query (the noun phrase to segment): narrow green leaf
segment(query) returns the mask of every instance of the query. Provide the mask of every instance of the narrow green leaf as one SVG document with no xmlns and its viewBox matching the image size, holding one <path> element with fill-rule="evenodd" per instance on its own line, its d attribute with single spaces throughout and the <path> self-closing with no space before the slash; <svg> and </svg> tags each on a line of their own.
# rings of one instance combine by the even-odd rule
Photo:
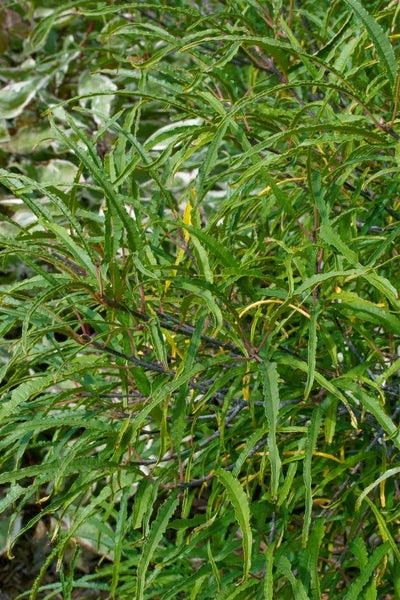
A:
<svg viewBox="0 0 400 600">
<path fill-rule="evenodd" d="M 267 429 L 263 427 L 259 427 L 255 432 L 253 432 L 246 442 L 246 443 L 238 458 L 237 458 L 235 466 L 232 472 L 233 477 L 238 477 L 241 469 L 248 456 L 251 451 L 257 444 L 267 433 Z"/>
<path fill-rule="evenodd" d="M 398 297 L 398 293 L 394 285 L 386 278 L 373 271 L 366 270 L 362 275 L 370 284 L 381 292 L 397 310 L 400 310 L 400 303 Z"/>
<path fill-rule="evenodd" d="M 354 555 L 357 559 L 359 563 L 359 568 L 362 570 L 367 565 L 368 561 L 368 553 L 366 544 L 363 538 L 359 535 L 351 544 L 350 548 Z"/>
<path fill-rule="evenodd" d="M 296 578 L 292 571 L 292 566 L 288 558 L 284 556 L 280 556 L 276 562 L 276 566 L 279 571 L 286 577 L 291 585 L 293 593 L 293 597 L 297 600 L 311 600 L 307 594 L 303 584 L 300 580 Z"/>
<path fill-rule="evenodd" d="M 400 319 L 389 311 L 386 307 L 364 299 L 354 292 L 346 291 L 342 291 L 338 294 L 331 295 L 332 300 L 338 301 L 337 309 L 342 314 L 348 315 L 351 320 L 358 318 L 362 322 L 371 322 L 382 326 L 395 334 L 400 335 Z M 365 279 L 369 278 L 366 274 Z"/>
<path fill-rule="evenodd" d="M 105 228 L 104 229 L 104 261 L 107 265 L 117 256 L 119 248 L 121 247 L 121 243 L 123 236 L 123 223 L 119 216 L 115 203 L 108 202 L 104 209 Z"/>
<path fill-rule="evenodd" d="M 197 194 L 200 201 L 202 199 L 207 189 L 207 182 L 210 171 L 214 168 L 217 161 L 217 157 L 227 129 L 229 125 L 229 119 L 224 119 L 217 129 L 213 136 L 213 139 L 208 148 L 206 156 L 200 167 L 197 179 Z"/>
<path fill-rule="evenodd" d="M 307 400 L 308 397 L 313 385 L 315 377 L 316 358 L 317 340 L 317 326 L 320 310 L 318 306 L 314 306 L 311 312 L 310 319 L 308 327 L 308 368 L 306 385 L 304 393 L 304 400 Z"/>
<path fill-rule="evenodd" d="M 318 69 L 314 66 L 312 62 L 306 54 L 302 52 L 302 47 L 300 42 L 296 38 L 292 30 L 286 22 L 282 16 L 280 16 L 279 23 L 289 40 L 293 49 L 297 51 L 302 53 L 302 62 L 304 66 L 310 73 L 310 77 L 314 80 L 318 78 Z"/>
<path fill-rule="evenodd" d="M 198 598 L 202 591 L 207 585 L 208 575 L 206 574 L 203 575 L 199 573 L 194 579 L 192 586 L 188 587 L 188 591 L 190 588 L 190 596 L 189 600 L 195 600 Z M 165 598 L 167 600 L 175 600 L 176 596 L 170 596 Z"/>
<path fill-rule="evenodd" d="M 333 394 L 337 398 L 345 405 L 350 415 L 353 427 L 358 428 L 356 417 L 351 407 L 347 398 L 335 384 L 320 373 L 316 370 L 315 375 L 316 381 L 329 392 Z M 297 359 L 293 357 L 282 356 L 280 360 L 285 363 L 304 372 L 308 373 L 308 366 L 306 362 Z"/>
<path fill-rule="evenodd" d="M 312 457 L 317 442 L 321 421 L 321 411 L 319 407 L 313 410 L 313 412 L 311 421 L 308 432 L 305 448 L 305 454 L 303 464 L 303 476 L 305 491 L 305 508 L 302 535 L 302 543 L 304 548 L 307 545 L 311 523 L 312 511 Z"/>
<path fill-rule="evenodd" d="M 271 544 L 269 544 L 265 553 L 266 566 L 265 567 L 264 581 L 263 590 L 265 600 L 275 600 L 274 595 L 274 576 L 273 578 L 274 558 L 275 546 L 272 542 Z"/>
<path fill-rule="evenodd" d="M 131 525 L 133 529 L 137 529 L 141 528 L 143 523 L 145 514 L 152 508 L 152 497 L 154 490 L 158 490 L 158 486 L 153 482 L 143 478 L 138 484 L 138 488 L 134 497 L 134 501 Z M 145 526 L 143 530 L 146 530 Z"/>
<path fill-rule="evenodd" d="M 341 238 L 338 232 L 333 230 L 331 226 L 328 221 L 324 221 L 320 228 L 320 237 L 326 242 L 331 245 L 339 251 L 348 261 L 352 266 L 360 266 L 358 260 L 357 254 L 346 245 Z"/>
<path fill-rule="evenodd" d="M 0 501 L 0 514 L 3 514 L 7 509 L 10 506 L 19 498 L 26 493 L 26 488 L 22 487 L 17 483 L 13 483 L 10 487 L 9 491 L 6 494 Z"/>
<path fill-rule="evenodd" d="M 167 369 L 168 367 L 168 360 L 165 340 L 160 327 L 159 322 L 157 318 L 153 316 L 149 319 L 147 323 L 149 328 L 150 337 L 154 351 L 158 361 Z"/>
<path fill-rule="evenodd" d="M 396 57 L 392 46 L 384 31 L 380 25 L 367 11 L 358 0 L 343 0 L 354 12 L 363 24 L 365 27 L 375 47 L 379 57 L 386 71 L 389 80 L 392 86 L 395 84 L 398 71 Z"/>
<path fill-rule="evenodd" d="M 323 518 L 318 518 L 314 523 L 309 538 L 307 546 L 307 569 L 310 574 L 312 598 L 314 600 L 321 600 L 320 579 L 320 570 L 319 566 L 321 545 L 324 537 L 325 529 L 325 524 Z"/>
<path fill-rule="evenodd" d="M 389 543 L 387 542 L 376 548 L 369 558 L 368 562 L 355 580 L 354 580 L 344 598 L 344 600 L 359 600 L 363 597 L 362 595 L 363 589 L 373 575 L 375 570 L 380 564 L 387 554 L 390 547 Z"/>
<path fill-rule="evenodd" d="M 186 430 L 187 423 L 186 419 L 187 411 L 187 402 L 189 382 L 184 383 L 176 397 L 172 411 L 171 436 L 178 455 L 180 454 L 182 440 Z M 181 364 L 178 369 L 179 374 L 191 371 L 195 363 L 196 356 L 201 342 L 201 338 L 206 318 L 206 312 L 204 311 L 198 315 L 195 328 L 192 334 L 189 345 Z"/>
<path fill-rule="evenodd" d="M 114 534 L 113 557 L 112 573 L 111 592 L 112 597 L 116 594 L 120 577 L 121 569 L 121 561 L 123 553 L 126 532 L 127 524 L 128 500 L 129 500 L 131 493 L 130 487 L 124 487 L 119 505 L 118 516 L 116 522 Z"/>
<path fill-rule="evenodd" d="M 52 297 L 56 296 L 60 293 L 62 295 L 62 290 L 66 288 L 66 284 L 64 280 L 62 283 L 58 285 L 56 284 L 50 287 L 45 286 L 44 292 L 38 295 L 27 311 L 22 326 L 22 333 L 21 338 L 23 350 L 26 352 L 28 348 L 28 339 L 27 339 L 29 328 L 32 324 L 33 317 L 36 311 L 40 312 L 43 307 Z"/>
<path fill-rule="evenodd" d="M 165 383 L 159 388 L 154 391 L 153 397 L 135 417 L 134 421 L 132 423 L 132 436 L 140 429 L 147 417 L 161 402 L 167 398 L 177 389 L 188 382 L 192 377 L 196 377 L 197 374 L 203 370 L 202 365 L 197 364 L 189 371 L 177 375 L 175 379 L 169 383 L 165 384 Z"/>
<path fill-rule="evenodd" d="M 223 316 L 220 308 L 216 301 L 212 291 L 212 284 L 206 281 L 198 279 L 187 280 L 181 277 L 173 280 L 174 285 L 192 292 L 204 300 L 205 303 L 214 317 L 215 321 L 215 333 L 219 331 L 222 327 L 223 321 Z"/>
<path fill-rule="evenodd" d="M 87 505 L 80 507 L 75 511 L 73 520 L 64 539 L 64 544 L 66 544 L 68 540 L 75 536 L 76 532 L 87 523 L 91 516 L 95 516 L 99 511 L 101 506 L 106 503 L 110 496 L 111 490 L 108 485 L 101 489 L 98 495 L 92 495 Z"/>
<path fill-rule="evenodd" d="M 339 278 L 355 278 L 360 275 L 360 269 L 350 269 L 348 270 L 334 270 L 324 273 L 320 273 L 307 278 L 302 282 L 298 288 L 294 290 L 295 295 L 300 295 L 307 291 L 311 290 L 316 286 L 327 280 L 332 279 Z"/>
<path fill-rule="evenodd" d="M 259 369 L 263 385 L 263 396 L 264 410 L 268 424 L 268 439 L 269 459 L 271 467 L 271 498 L 276 499 L 280 482 L 281 466 L 281 460 L 277 443 L 277 427 L 280 399 L 279 393 L 278 378 L 279 377 L 276 363 L 267 363 L 263 362 L 259 365 Z"/>
<path fill-rule="evenodd" d="M 156 518 L 153 522 L 148 536 L 141 549 L 141 554 L 137 569 L 136 600 L 143 600 L 145 587 L 146 578 L 148 567 L 159 544 L 171 518 L 179 503 L 179 499 L 175 493 L 171 493 L 159 510 Z"/>
<path fill-rule="evenodd" d="M 266 185 L 263 191 L 265 193 L 270 188 L 276 199 L 278 203 L 282 208 L 283 211 L 292 217 L 294 214 L 294 210 L 292 205 L 290 201 L 290 197 L 286 192 L 282 191 L 277 183 L 273 177 L 269 175 L 265 168 L 263 171 L 263 180 L 265 181 Z M 261 196 L 263 192 L 259 192 L 259 196 Z"/>
<path fill-rule="evenodd" d="M 52 222 L 44 222 L 43 226 L 53 232 L 56 236 L 70 253 L 80 267 L 90 273 L 95 280 L 96 278 L 96 270 L 92 261 L 87 252 L 74 241 L 66 229 Z"/>
<path fill-rule="evenodd" d="M 53 461 L 42 464 L 34 465 L 7 472 L 0 473 L 0 484 L 5 483 L 11 483 L 29 477 L 38 477 L 42 482 L 54 481 L 59 474 L 60 466 L 58 461 Z M 100 457 L 92 458 L 84 458 L 80 457 L 65 468 L 65 476 L 81 473 L 92 473 L 97 470 L 104 472 L 104 459 Z M 120 467 L 115 463 L 107 462 L 107 472 L 111 469 Z"/>
<path fill-rule="evenodd" d="M 357 392 L 357 397 L 360 401 L 366 410 L 372 414 L 381 426 L 386 434 L 393 442 L 398 449 L 400 449 L 400 430 L 385 411 L 378 398 L 372 397 L 360 388 Z"/>
<path fill-rule="evenodd" d="M 60 553 L 65 545 L 65 542 L 63 538 L 61 538 L 55 547 L 51 549 L 51 551 L 46 558 L 41 566 L 39 574 L 36 578 L 31 587 L 30 591 L 29 600 L 37 600 L 40 587 L 47 570 L 51 564 L 55 561 L 57 557 Z"/>
<path fill-rule="evenodd" d="M 42 392 L 51 385 L 54 384 L 54 376 L 44 375 L 36 376 L 21 384 L 16 389 L 12 390 L 11 399 L 1 404 L 0 405 L 0 421 L 14 412 L 20 404 L 26 402 L 29 398 Z"/>
<path fill-rule="evenodd" d="M 224 486 L 229 500 L 233 506 L 236 518 L 241 529 L 243 540 L 243 552 L 244 556 L 243 565 L 243 581 L 248 578 L 251 566 L 252 542 L 252 532 L 250 524 L 250 513 L 249 500 L 239 482 L 229 471 L 219 469 L 216 473 L 217 478 Z"/>
<path fill-rule="evenodd" d="M 208 254 L 196 236 L 192 236 L 191 241 L 196 250 L 196 256 L 198 260 L 199 268 L 202 277 L 208 282 L 213 283 L 214 279 L 213 272 L 210 266 Z"/>
<path fill-rule="evenodd" d="M 358 511 L 361 504 L 366 496 L 383 481 L 384 481 L 400 473 L 400 467 L 396 467 L 388 470 L 384 473 L 366 488 L 363 491 L 358 498 L 355 506 Z"/>
<path fill-rule="evenodd" d="M 217 565 L 214 557 L 212 549 L 211 541 L 209 538 L 207 541 L 207 557 L 213 574 L 216 582 L 218 592 L 220 591 L 221 587 L 221 576 Z"/>
<path fill-rule="evenodd" d="M 365 497 L 365 501 L 367 502 L 371 509 L 374 514 L 378 524 L 379 532 L 384 542 L 388 542 L 399 564 L 400 562 L 400 551 L 397 540 L 395 540 L 391 533 L 385 520 L 384 516 L 380 510 L 375 503 L 371 501 L 368 497 Z"/>
<path fill-rule="evenodd" d="M 297 472 L 298 466 L 298 462 L 297 461 L 289 463 L 287 471 L 285 475 L 284 481 L 282 485 L 279 490 L 279 494 L 276 503 L 277 507 L 282 506 L 286 499 L 287 499 L 293 488 L 293 484 L 295 476 Z"/>
<path fill-rule="evenodd" d="M 196 236 L 207 248 L 210 251 L 217 257 L 224 266 L 229 267 L 238 267 L 235 259 L 226 247 L 218 240 L 216 236 L 210 234 L 205 232 L 201 229 L 193 227 L 183 223 L 179 224 L 183 229 L 187 230 L 190 234 Z"/>
<path fill-rule="evenodd" d="M 383 382 L 389 379 L 393 374 L 397 373 L 397 371 L 400 371 L 400 358 L 399 358 L 395 360 L 394 359 L 393 363 L 378 376 L 375 381 L 376 385 L 380 386 L 383 385 Z"/>
<path fill-rule="evenodd" d="M 30 431 L 38 432 L 57 427 L 80 428 L 89 429 L 100 432 L 110 431 L 108 423 L 92 416 L 87 411 L 75 410 L 73 411 L 64 411 L 60 412 L 52 411 L 51 415 L 47 417 L 40 416 L 18 423 L 18 432 L 23 433 Z M 54 395 L 44 397 L 49 401 L 54 401 Z"/>
<path fill-rule="evenodd" d="M 329 395 L 326 400 L 325 417 L 324 427 L 325 429 L 325 439 L 327 444 L 332 444 L 334 437 L 336 429 L 337 415 L 338 399 Z"/>
<path fill-rule="evenodd" d="M 233 600 L 237 598 L 241 600 L 245 597 L 244 593 L 248 599 L 249 598 L 253 597 L 257 590 L 257 585 L 253 580 L 248 580 L 238 584 L 234 584 L 228 587 L 224 587 L 217 596 L 214 596 L 215 600 Z"/>
</svg>

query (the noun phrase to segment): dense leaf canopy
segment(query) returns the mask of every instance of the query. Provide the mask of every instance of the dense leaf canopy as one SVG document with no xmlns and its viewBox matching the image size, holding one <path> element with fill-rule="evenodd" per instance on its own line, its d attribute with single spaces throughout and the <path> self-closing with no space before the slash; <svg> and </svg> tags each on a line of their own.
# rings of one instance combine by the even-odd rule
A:
<svg viewBox="0 0 400 600">
<path fill-rule="evenodd" d="M 399 231 L 398 23 L 399 2 L 344 0 L 315 2 L 239 0 L 125 2 L 31 1 L 1 3 L 0 90 L 0 333 L 0 426 L 1 546 L 10 556 L 23 535 L 48 522 L 50 547 L 30 591 L 30 598 L 177 599 L 400 599 L 399 490 Z M 82 555 L 89 548 L 97 565 L 89 570 Z M 56 560 L 59 572 L 49 579 Z"/>
</svg>

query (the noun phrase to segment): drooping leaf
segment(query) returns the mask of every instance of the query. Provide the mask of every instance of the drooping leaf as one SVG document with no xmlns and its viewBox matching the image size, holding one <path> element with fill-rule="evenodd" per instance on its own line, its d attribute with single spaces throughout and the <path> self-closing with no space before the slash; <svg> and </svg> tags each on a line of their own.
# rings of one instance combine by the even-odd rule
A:
<svg viewBox="0 0 400 600">
<path fill-rule="evenodd" d="M 248 578 L 251 566 L 253 537 L 250 522 L 250 511 L 248 499 L 238 480 L 228 471 L 220 470 L 217 471 L 217 477 L 224 486 L 229 500 L 234 509 L 236 518 L 241 530 L 243 538 L 243 552 L 244 556 L 243 567 L 243 581 Z"/>
</svg>

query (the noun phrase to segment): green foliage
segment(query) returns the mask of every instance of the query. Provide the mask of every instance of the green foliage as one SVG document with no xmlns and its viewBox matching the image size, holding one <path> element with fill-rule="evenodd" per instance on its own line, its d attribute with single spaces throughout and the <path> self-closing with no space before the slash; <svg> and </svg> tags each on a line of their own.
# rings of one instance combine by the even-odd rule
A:
<svg viewBox="0 0 400 600">
<path fill-rule="evenodd" d="M 398 241 L 400 233 L 398 99 L 398 4 L 368 1 L 302 2 L 98 2 L 26 2 L 1 5 L 0 23 L 6 34 L 0 48 L 0 181 L 1 185 L 0 380 L 0 508 L 8 527 L 1 544 L 10 556 L 18 539 L 45 517 L 52 520 L 51 549 L 30 592 L 30 598 L 72 597 L 80 591 L 117 599 L 293 599 L 400 599 L 399 558 L 399 356 Z M 87 546 L 99 557 L 96 568 L 87 573 L 80 566 L 80 555 Z M 56 559 L 60 571 L 56 582 L 46 583 L 45 576 Z"/>
</svg>

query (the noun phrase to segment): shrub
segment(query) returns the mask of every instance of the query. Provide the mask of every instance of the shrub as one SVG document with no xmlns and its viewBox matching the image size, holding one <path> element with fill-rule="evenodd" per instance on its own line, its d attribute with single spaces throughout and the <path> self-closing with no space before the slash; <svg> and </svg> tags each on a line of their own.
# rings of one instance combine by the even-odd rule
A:
<svg viewBox="0 0 400 600">
<path fill-rule="evenodd" d="M 398 395 L 399 391 L 398 240 L 399 231 L 397 102 L 399 89 L 394 28 L 398 6 L 353 0 L 315 3 L 244 2 L 166 3 L 33 3 L 2 9 L 2 19 L 18 30 L 2 55 L 2 79 L 11 81 L 0 94 L 3 116 L 1 253 L 2 257 L 1 318 L 1 510 L 7 517 L 7 549 L 46 517 L 52 521 L 51 549 L 30 592 L 30 598 L 93 592 L 112 598 L 266 598 L 400 598 L 398 534 Z M 82 574 L 79 560 L 86 546 L 99 555 L 97 568 Z M 45 574 L 57 558 L 58 580 L 46 583 Z M 30 517 L 17 525 L 29 506 Z"/>
</svg>

